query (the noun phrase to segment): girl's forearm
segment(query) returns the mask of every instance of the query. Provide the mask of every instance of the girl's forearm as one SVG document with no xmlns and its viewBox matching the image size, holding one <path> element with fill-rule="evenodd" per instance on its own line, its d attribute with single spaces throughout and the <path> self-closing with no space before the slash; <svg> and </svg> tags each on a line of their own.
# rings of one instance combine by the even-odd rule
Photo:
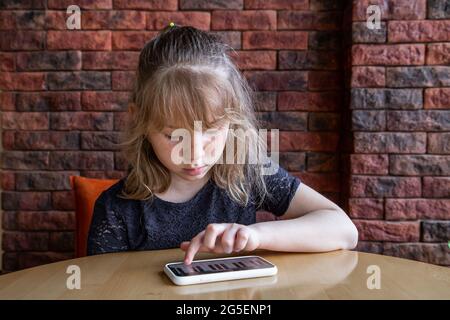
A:
<svg viewBox="0 0 450 320">
<path fill-rule="evenodd" d="M 356 246 L 358 238 L 358 231 L 352 222 L 343 211 L 331 210 L 320 210 L 311 212 L 300 217 L 288 220 L 281 220 L 257 223 L 249 226 L 257 232 L 260 242 L 259 249 L 263 249 L 277 251 L 304 252 L 314 252 L 329 251 L 341 249 L 352 249 Z"/>
</svg>

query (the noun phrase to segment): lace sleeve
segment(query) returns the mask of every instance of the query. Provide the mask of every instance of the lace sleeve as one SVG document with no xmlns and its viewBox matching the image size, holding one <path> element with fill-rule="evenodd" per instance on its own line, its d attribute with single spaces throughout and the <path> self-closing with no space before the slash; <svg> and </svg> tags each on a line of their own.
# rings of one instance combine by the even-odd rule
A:
<svg viewBox="0 0 450 320">
<path fill-rule="evenodd" d="M 295 194 L 300 184 L 300 179 L 292 175 L 279 165 L 274 163 L 277 169 L 275 173 L 270 175 L 265 175 L 264 178 L 268 192 L 265 197 L 260 207 L 258 208 L 272 213 L 277 216 L 282 216 L 287 210 L 291 201 Z"/>
<path fill-rule="evenodd" d="M 128 250 L 127 231 L 122 219 L 117 214 L 113 209 L 107 208 L 103 194 L 95 201 L 94 210 L 88 235 L 87 250 L 87 255 L 94 255 L 103 253 L 123 251 Z"/>
</svg>

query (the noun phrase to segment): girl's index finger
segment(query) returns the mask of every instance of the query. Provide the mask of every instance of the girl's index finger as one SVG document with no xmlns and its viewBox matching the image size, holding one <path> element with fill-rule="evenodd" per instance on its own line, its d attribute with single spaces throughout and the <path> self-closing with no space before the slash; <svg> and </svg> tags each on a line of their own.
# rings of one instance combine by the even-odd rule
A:
<svg viewBox="0 0 450 320">
<path fill-rule="evenodd" d="M 202 244 L 203 240 L 204 233 L 200 235 L 193 238 L 189 245 L 189 247 L 187 248 L 184 260 L 184 264 L 189 265 L 192 261 L 193 260 L 195 255 L 199 250 Z"/>
</svg>

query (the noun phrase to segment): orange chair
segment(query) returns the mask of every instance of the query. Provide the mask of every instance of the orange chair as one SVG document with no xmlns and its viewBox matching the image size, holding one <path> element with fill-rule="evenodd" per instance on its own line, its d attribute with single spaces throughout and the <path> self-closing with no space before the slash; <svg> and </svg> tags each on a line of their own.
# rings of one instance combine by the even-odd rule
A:
<svg viewBox="0 0 450 320">
<path fill-rule="evenodd" d="M 86 256 L 87 250 L 87 239 L 95 202 L 102 192 L 107 189 L 118 181 L 118 179 L 97 179 L 78 176 L 70 176 L 70 182 L 71 186 L 74 191 L 75 203 L 76 221 L 75 244 L 75 253 L 76 257 L 81 257 Z"/>
</svg>

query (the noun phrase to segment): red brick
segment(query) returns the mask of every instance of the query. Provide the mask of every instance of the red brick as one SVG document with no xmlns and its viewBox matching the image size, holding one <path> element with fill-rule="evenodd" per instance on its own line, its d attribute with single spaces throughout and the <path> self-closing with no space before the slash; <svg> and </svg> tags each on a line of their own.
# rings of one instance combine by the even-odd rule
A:
<svg viewBox="0 0 450 320">
<path fill-rule="evenodd" d="M 135 76 L 135 72 L 121 71 L 116 71 L 112 72 L 112 88 L 113 90 L 124 91 L 132 90 L 134 85 Z"/>
<path fill-rule="evenodd" d="M 237 31 L 210 31 L 210 33 L 218 37 L 220 41 L 228 45 L 232 48 L 236 50 L 240 50 L 242 48 L 241 41 L 241 32 Z"/>
<path fill-rule="evenodd" d="M 156 31 L 114 31 L 112 35 L 112 48 L 116 50 L 141 50 L 145 44 L 158 34 Z"/>
<path fill-rule="evenodd" d="M 420 222 L 389 222 L 377 220 L 363 220 L 355 219 L 353 221 L 359 232 L 359 239 L 365 241 L 381 241 L 404 242 L 412 242 L 419 241 L 420 237 Z"/>
<path fill-rule="evenodd" d="M 74 210 L 75 208 L 75 204 L 74 195 L 73 191 L 52 191 L 51 196 L 52 208 L 56 210 Z"/>
<path fill-rule="evenodd" d="M 127 112 L 114 112 L 114 130 L 122 131 L 125 130 L 126 124 L 129 118 L 129 113 Z"/>
<path fill-rule="evenodd" d="M 136 30 L 145 29 L 146 25 L 146 17 L 144 12 L 126 10 L 128 11 L 120 10 L 118 11 L 87 11 L 82 13 L 81 26 L 82 30 L 104 29 L 109 30 L 121 29 Z"/>
<path fill-rule="evenodd" d="M 47 85 L 50 90 L 83 90 L 87 89 L 92 90 L 111 90 L 111 76 L 110 72 L 90 71 L 75 71 L 73 72 L 49 72 L 47 75 Z"/>
<path fill-rule="evenodd" d="M 70 16 L 64 11 L 47 10 L 46 13 L 45 21 L 45 25 L 47 30 L 67 30 L 66 19 Z M 82 19 L 81 19 L 83 22 L 83 14 L 81 15 Z"/>
<path fill-rule="evenodd" d="M 106 112 L 59 112 L 57 113 L 51 113 L 51 129 L 54 130 L 113 130 L 113 114 Z"/>
<path fill-rule="evenodd" d="M 75 4 L 81 8 L 79 9 L 112 9 L 112 0 L 98 0 L 94 1 L 90 0 L 78 0 Z M 74 4 L 72 0 L 48 0 L 48 8 L 51 9 L 67 9 L 69 6 Z"/>
<path fill-rule="evenodd" d="M 0 31 L 0 50 L 6 51 L 15 50 L 40 50 L 44 49 L 45 41 L 45 32 L 41 31 L 10 31 Z"/>
<path fill-rule="evenodd" d="M 337 52 L 330 51 L 308 50 L 304 50 L 302 51 L 280 51 L 278 57 L 278 68 L 282 70 L 287 69 L 293 69 L 300 70 L 304 69 L 313 70 L 337 70 L 339 67 L 339 62 L 340 58 Z"/>
<path fill-rule="evenodd" d="M 356 1 L 353 1 L 353 21 L 363 21 L 367 20 L 367 15 L 366 10 L 369 5 L 378 5 L 381 10 L 381 19 L 383 20 L 387 19 L 392 20 L 416 20 L 425 19 L 426 15 L 426 0 L 360 0 Z"/>
<path fill-rule="evenodd" d="M 302 11 L 291 11 L 287 10 L 285 11 L 279 11 L 277 21 L 279 30 L 287 29 L 288 30 L 339 30 L 341 22 L 341 14 L 338 12 L 324 12 Z"/>
<path fill-rule="evenodd" d="M 386 82 L 385 79 L 385 67 L 352 67 L 351 84 L 352 87 L 384 87 Z"/>
<path fill-rule="evenodd" d="M 304 10 L 308 10 L 308 0 L 298 0 L 294 1 L 290 0 L 245 0 L 244 5 L 245 9 L 285 9 Z"/>
<path fill-rule="evenodd" d="M 78 172 L 63 171 L 59 172 L 51 171 L 52 172 L 44 171 L 35 171 L 33 172 L 16 172 L 16 178 L 15 176 L 16 186 L 16 190 L 32 191 L 33 190 L 41 191 L 62 190 L 70 190 L 71 188 L 69 178 L 70 175 L 78 175 Z"/>
<path fill-rule="evenodd" d="M 442 198 L 450 198 L 450 177 L 423 177 L 423 197 Z"/>
<path fill-rule="evenodd" d="M 15 109 L 16 94 L 11 92 L 0 92 L 0 110 L 5 111 L 14 111 Z"/>
<path fill-rule="evenodd" d="M 388 173 L 389 160 L 388 155 L 376 154 L 378 155 L 362 154 L 351 154 L 351 173 L 356 174 L 372 174 L 387 175 Z"/>
<path fill-rule="evenodd" d="M 299 50 L 307 48 L 308 36 L 307 32 L 299 31 L 247 31 L 243 33 L 243 48 L 246 49 L 299 49 Z"/>
<path fill-rule="evenodd" d="M 351 176 L 350 195 L 353 197 L 421 197 L 421 180 L 417 177 L 402 177 L 382 176 L 378 177 L 372 176 Z"/>
<path fill-rule="evenodd" d="M 433 244 L 429 243 L 383 243 L 383 254 L 385 255 L 399 257 L 406 259 L 411 259 L 420 261 L 432 264 L 438 264 L 448 266 L 450 265 L 450 256 L 448 253 L 448 247 L 447 243 L 437 243 Z"/>
<path fill-rule="evenodd" d="M 12 192 L 8 191 L 2 193 L 2 208 L 5 210 L 50 210 L 50 193 L 46 192 Z"/>
<path fill-rule="evenodd" d="M 420 21 L 390 21 L 388 24 L 388 42 L 427 42 L 446 41 L 450 41 L 450 20 L 422 20 Z"/>
<path fill-rule="evenodd" d="M 124 171 L 129 169 L 128 165 L 129 166 L 128 162 L 122 152 L 115 152 L 115 156 L 114 154 L 115 160 L 115 168 L 118 170 L 120 170 Z"/>
<path fill-rule="evenodd" d="M 339 171 L 338 168 L 339 163 L 338 158 L 335 154 L 331 153 L 319 153 L 309 152 L 306 159 L 307 171 L 310 172 L 335 172 Z"/>
<path fill-rule="evenodd" d="M 412 44 L 403 44 L 401 45 L 354 45 L 352 48 L 352 64 L 357 65 L 423 65 L 425 60 L 425 46 L 421 44 L 414 45 Z"/>
<path fill-rule="evenodd" d="M 450 43 L 437 43 L 433 44 L 428 44 L 427 47 L 427 55 L 426 64 L 431 65 L 450 65 Z"/>
<path fill-rule="evenodd" d="M 428 133 L 428 138 L 427 143 L 428 153 L 435 154 L 450 154 L 450 132 L 444 132 L 440 133 Z"/>
<path fill-rule="evenodd" d="M 73 132 L 69 131 L 15 131 L 14 134 L 14 149 L 19 150 L 75 150 L 79 149 L 79 133 L 74 131 Z"/>
<path fill-rule="evenodd" d="M 338 90 L 342 88 L 342 76 L 341 72 L 327 71 L 308 71 L 308 89 L 316 91 L 323 91 Z"/>
<path fill-rule="evenodd" d="M 23 10 L 19 11 L 7 11 L 5 10 L 0 12 L 0 30 L 8 30 L 31 29 L 42 29 L 45 25 L 45 15 L 44 11 Z"/>
<path fill-rule="evenodd" d="M 285 91 L 298 90 L 305 90 L 307 83 L 307 73 L 303 71 L 245 71 L 244 74 L 248 81 L 251 86 L 257 90 L 268 91 L 287 90 Z"/>
<path fill-rule="evenodd" d="M 77 70 L 81 69 L 81 51 L 62 51 L 60 52 L 25 52 L 17 54 L 17 69 L 20 70 Z"/>
<path fill-rule="evenodd" d="M 81 98 L 81 102 L 83 110 L 90 111 L 126 111 L 128 106 L 128 102 L 130 97 L 130 93 L 128 92 L 89 91 L 83 91 Z"/>
<path fill-rule="evenodd" d="M 351 198 L 349 201 L 349 215 L 351 218 L 374 219 L 383 219 L 384 213 L 383 199 L 369 198 L 364 198 L 360 199 Z"/>
<path fill-rule="evenodd" d="M 337 133 L 321 133 L 299 132 L 279 132 L 279 146 L 280 152 L 291 151 L 336 151 L 337 149 L 339 137 Z"/>
<path fill-rule="evenodd" d="M 82 58 L 83 68 L 85 70 L 135 70 L 138 64 L 139 52 L 133 51 L 114 51 L 110 52 L 104 51 L 98 52 L 83 52 Z"/>
<path fill-rule="evenodd" d="M 16 223 L 18 230 L 29 231 L 47 231 L 56 230 L 60 231 L 65 230 L 75 230 L 75 213 L 66 211 L 20 211 L 16 213 Z"/>
<path fill-rule="evenodd" d="M 217 0 L 213 1 L 197 0 L 180 0 L 180 9 L 184 10 L 187 9 L 204 10 L 219 9 L 223 10 L 224 9 L 243 9 L 243 0 Z"/>
<path fill-rule="evenodd" d="M 65 49 L 84 50 L 111 50 L 111 31 L 75 31 L 47 31 L 47 46 L 49 50 L 61 50 Z"/>
<path fill-rule="evenodd" d="M 50 232 L 49 235 L 49 250 L 54 251 L 73 251 L 74 249 L 74 232 Z"/>
<path fill-rule="evenodd" d="M 217 11 L 213 11 L 211 19 L 211 29 L 216 30 L 277 30 L 277 15 L 276 11 L 268 10 L 249 10 L 241 11 L 231 10 L 219 10 Z"/>
<path fill-rule="evenodd" d="M 427 88 L 426 90 L 425 88 L 424 108 L 427 109 L 449 109 L 450 107 L 450 88 Z"/>
<path fill-rule="evenodd" d="M 49 119 L 47 113 L 33 112 L 2 112 L 2 128 L 5 129 L 30 130 L 44 130 L 49 128 Z"/>
<path fill-rule="evenodd" d="M 49 238 L 48 233 L 44 232 L 25 232 L 7 231 L 3 233 L 2 242 L 2 246 L 5 251 L 44 251 L 48 249 L 48 242 Z"/>
<path fill-rule="evenodd" d="M 359 132 L 354 133 L 354 148 L 357 153 L 426 153 L 426 134 L 421 132 L 410 133 L 396 132 L 381 132 L 377 133 Z"/>
<path fill-rule="evenodd" d="M 391 175 L 412 176 L 422 176 L 426 175 L 435 176 L 444 176 L 450 172 L 450 155 L 389 155 L 389 171 Z"/>
<path fill-rule="evenodd" d="M 114 165 L 112 152 L 94 151 L 55 151 L 50 153 L 50 167 L 54 170 L 112 170 Z"/>
<path fill-rule="evenodd" d="M 448 212 L 450 212 L 450 199 L 386 199 L 385 210 L 386 220 L 405 220 L 428 219 L 442 219 L 444 220 L 448 218 Z"/>
<path fill-rule="evenodd" d="M 17 270 L 34 267 L 40 265 L 47 264 L 70 259 L 74 259 L 74 254 L 72 250 L 72 252 L 52 252 L 48 251 L 44 252 L 18 252 L 17 257 Z"/>
<path fill-rule="evenodd" d="M 81 149 L 88 150 L 119 150 L 120 135 L 121 136 L 120 132 L 110 131 L 106 132 L 81 132 Z"/>
<path fill-rule="evenodd" d="M 0 52 L 0 71 L 14 71 L 15 69 L 15 54 L 12 53 Z"/>
<path fill-rule="evenodd" d="M 255 69 L 266 70 L 271 70 L 276 69 L 276 51 L 262 51 L 258 50 L 252 51 L 247 50 L 245 51 L 235 51 L 231 52 L 231 56 L 233 60 L 236 64 L 240 70 L 251 70 Z"/>
<path fill-rule="evenodd" d="M 295 176 L 299 177 L 303 183 L 320 192 L 340 192 L 340 177 L 338 173 L 320 173 L 302 172 L 300 173 L 296 173 Z"/>
<path fill-rule="evenodd" d="M 2 3 L 2 9 L 44 9 L 45 5 L 45 1 L 43 0 L 30 0 L 26 1 L 8 0 L 3 0 Z"/>
<path fill-rule="evenodd" d="M 135 9 L 156 10 L 177 10 L 178 5 L 177 0 L 113 0 L 114 8 L 119 9 Z"/>
<path fill-rule="evenodd" d="M 354 249 L 359 252 L 364 252 L 378 254 L 382 254 L 383 252 L 383 243 L 381 242 L 365 241 L 360 241 L 362 240 L 358 241 L 357 247 Z"/>
<path fill-rule="evenodd" d="M 281 111 L 299 110 L 300 111 L 335 111 L 339 109 L 340 105 L 341 96 L 339 92 L 322 92 L 318 93 L 314 92 L 278 92 L 278 109 Z"/>
<path fill-rule="evenodd" d="M 256 115 L 258 121 L 261 127 L 267 129 L 276 129 L 283 128 L 283 130 L 294 130 L 305 131 L 307 128 L 307 113 L 301 112 L 257 112 Z"/>
<path fill-rule="evenodd" d="M 391 131 L 443 131 L 450 130 L 450 111 L 446 110 L 417 110 L 413 111 L 390 111 L 386 112 L 387 116 L 387 129 Z"/>
<path fill-rule="evenodd" d="M 75 111 L 81 109 L 80 100 L 80 92 L 48 92 L 30 93 L 18 93 L 16 100 L 16 105 L 17 111 L 40 111 L 38 112 L 47 111 Z"/>
<path fill-rule="evenodd" d="M 5 150 L 10 150 L 14 149 L 14 135 L 15 131 L 11 130 L 12 131 L 8 130 L 2 132 L 2 145 Z"/>
<path fill-rule="evenodd" d="M 48 169 L 49 161 L 49 156 L 48 152 L 32 151 L 4 151 L 2 154 L 2 169 L 26 170 L 43 169 Z"/>
<path fill-rule="evenodd" d="M 178 25 L 187 25 L 203 30 L 209 30 L 211 21 L 211 14 L 208 12 L 194 12 L 184 11 L 182 12 L 151 12 L 147 13 L 147 29 L 154 30 L 161 30 L 167 27 L 171 21 Z"/>
<path fill-rule="evenodd" d="M 81 171 L 81 175 L 84 177 L 92 178 L 97 179 L 120 179 L 126 176 L 127 172 L 126 170 L 120 171 L 115 170 L 97 171 L 83 170 L 85 171 Z"/>
<path fill-rule="evenodd" d="M 2 81 L 0 84 L 0 90 L 23 91 L 38 91 L 46 89 L 45 74 L 40 72 L 15 72 L 17 73 L 9 72 L 0 72 L 0 78 Z"/>
<path fill-rule="evenodd" d="M 6 171 L 5 172 L 4 170 L 0 172 L 1 186 L 2 190 L 14 190 L 15 188 L 15 176 L 14 172 Z"/>
<path fill-rule="evenodd" d="M 308 131 L 337 131 L 340 129 L 341 119 L 341 115 L 337 113 L 310 113 L 308 117 Z"/>
</svg>

